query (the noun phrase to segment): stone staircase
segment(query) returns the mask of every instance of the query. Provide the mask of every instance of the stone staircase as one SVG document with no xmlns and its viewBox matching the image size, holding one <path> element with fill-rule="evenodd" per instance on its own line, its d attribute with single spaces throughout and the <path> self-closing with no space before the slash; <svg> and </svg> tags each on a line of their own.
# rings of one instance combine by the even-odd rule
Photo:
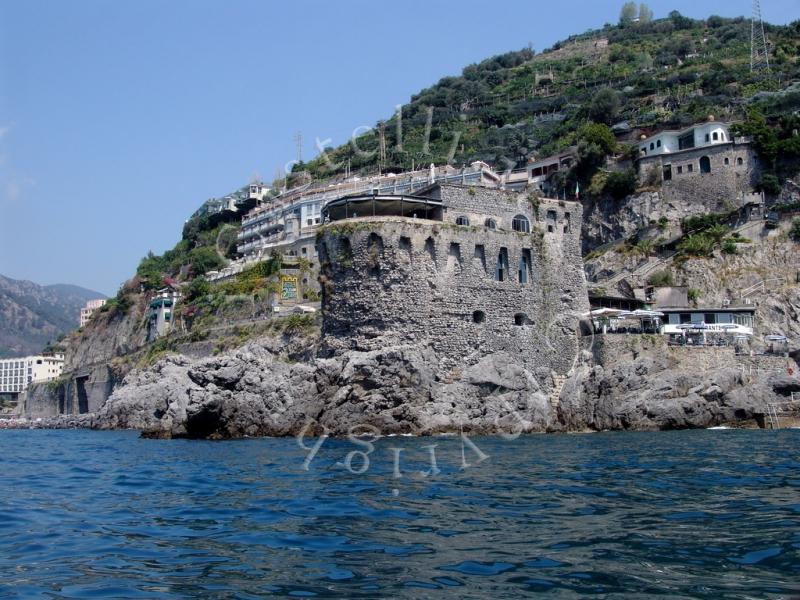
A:
<svg viewBox="0 0 800 600">
<path fill-rule="evenodd" d="M 554 409 L 559 405 L 560 395 L 562 391 L 565 384 L 567 378 L 565 375 L 555 374 L 553 377 L 553 387 L 549 395 L 548 399 L 551 406 Z"/>
</svg>

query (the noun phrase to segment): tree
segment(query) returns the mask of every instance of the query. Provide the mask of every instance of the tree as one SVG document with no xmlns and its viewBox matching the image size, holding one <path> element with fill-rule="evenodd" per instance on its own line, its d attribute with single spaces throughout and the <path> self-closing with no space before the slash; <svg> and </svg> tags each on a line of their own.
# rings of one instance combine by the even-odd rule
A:
<svg viewBox="0 0 800 600">
<path fill-rule="evenodd" d="M 212 270 L 217 269 L 225 265 L 225 261 L 216 252 L 214 249 L 207 247 L 200 247 L 192 250 L 189 255 L 190 263 L 192 271 L 195 275 L 200 275 Z"/>
<path fill-rule="evenodd" d="M 211 284 L 203 277 L 196 277 L 190 284 L 187 289 L 185 297 L 186 302 L 192 302 L 193 300 L 201 298 L 207 295 L 211 292 Z"/>
<path fill-rule="evenodd" d="M 632 168 L 625 171 L 609 173 L 605 185 L 604 190 L 608 193 L 615 199 L 619 200 L 634 193 L 636 189 L 637 179 L 635 171 Z"/>
<path fill-rule="evenodd" d="M 621 10 L 620 17 L 620 25 L 625 25 L 633 23 L 637 16 L 637 7 L 635 2 L 626 2 L 623 6 Z"/>
<path fill-rule="evenodd" d="M 612 124 L 618 113 L 620 106 L 619 96 L 615 91 L 609 88 L 603 88 L 593 97 L 588 107 L 587 113 L 590 119 L 598 123 Z"/>
<path fill-rule="evenodd" d="M 639 9 L 639 23 L 648 23 L 652 21 L 653 17 L 653 11 L 645 4 L 641 2 Z"/>
<path fill-rule="evenodd" d="M 773 196 L 778 196 L 781 192 L 781 186 L 780 181 L 777 176 L 771 173 L 765 173 L 761 175 L 756 187 L 759 191 L 763 191 L 764 193 Z"/>
<path fill-rule="evenodd" d="M 577 151 L 578 161 L 576 173 L 581 180 L 586 182 L 590 180 L 596 169 L 604 165 L 606 157 L 616 149 L 617 145 L 616 139 L 610 128 L 605 124 L 590 122 L 582 126 L 577 133 Z"/>
</svg>

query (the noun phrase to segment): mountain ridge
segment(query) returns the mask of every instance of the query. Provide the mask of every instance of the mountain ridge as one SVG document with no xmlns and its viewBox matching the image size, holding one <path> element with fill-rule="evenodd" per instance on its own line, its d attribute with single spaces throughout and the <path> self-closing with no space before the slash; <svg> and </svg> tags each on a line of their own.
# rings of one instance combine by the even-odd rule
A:
<svg viewBox="0 0 800 600">
<path fill-rule="evenodd" d="M 0 274 L 0 358 L 33 354 L 41 351 L 49 343 L 54 342 L 60 337 L 78 327 L 80 310 L 89 299 L 106 298 L 106 295 L 77 285 L 60 283 L 47 285 L 41 285 L 28 280 L 18 280 Z"/>
</svg>

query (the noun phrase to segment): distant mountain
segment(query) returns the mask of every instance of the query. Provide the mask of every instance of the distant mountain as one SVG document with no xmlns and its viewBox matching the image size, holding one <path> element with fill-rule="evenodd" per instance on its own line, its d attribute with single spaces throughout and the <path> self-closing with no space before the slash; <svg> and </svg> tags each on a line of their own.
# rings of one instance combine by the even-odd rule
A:
<svg viewBox="0 0 800 600">
<path fill-rule="evenodd" d="M 80 310 L 88 300 L 107 297 L 103 294 L 77 286 L 66 284 L 58 284 L 42 286 L 29 281 L 16 280 L 0 275 L 0 357 L 19 356 L 40 352 L 49 341 L 54 341 L 61 335 L 78 327 Z"/>
</svg>

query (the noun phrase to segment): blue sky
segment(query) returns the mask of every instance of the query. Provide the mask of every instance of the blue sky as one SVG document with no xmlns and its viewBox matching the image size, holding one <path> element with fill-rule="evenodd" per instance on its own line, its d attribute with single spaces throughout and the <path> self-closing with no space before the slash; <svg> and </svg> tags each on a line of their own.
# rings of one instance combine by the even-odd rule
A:
<svg viewBox="0 0 800 600">
<path fill-rule="evenodd" d="M 315 138 L 342 144 L 357 126 L 371 126 L 414 93 L 478 60 L 531 44 L 537 52 L 568 36 L 617 20 L 622 1 L 570 0 L 548 3 L 527 0 L 492 3 L 464 0 L 457 3 L 407 0 L 398 4 L 362 0 L 326 2 L 99 0 L 48 1 L 36 0 L 0 0 L 0 274 L 42 283 L 74 283 L 112 295 L 150 249 L 160 254 L 178 241 L 183 222 L 205 199 L 233 191 L 258 173 L 266 180 L 295 155 L 294 131 L 303 131 L 305 159 L 313 156 Z M 691 17 L 750 15 L 750 0 L 648 1 L 658 18 L 675 9 Z M 765 20 L 784 24 L 800 17 L 799 0 L 762 0 Z"/>
</svg>

